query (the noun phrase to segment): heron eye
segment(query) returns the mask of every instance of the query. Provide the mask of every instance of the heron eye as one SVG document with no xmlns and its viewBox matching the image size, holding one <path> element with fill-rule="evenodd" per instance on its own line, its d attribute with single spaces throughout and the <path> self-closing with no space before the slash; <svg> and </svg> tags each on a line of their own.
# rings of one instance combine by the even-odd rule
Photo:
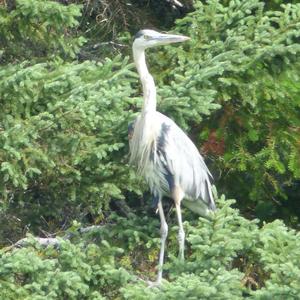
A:
<svg viewBox="0 0 300 300">
<path fill-rule="evenodd" d="M 144 39 L 147 40 L 149 40 L 151 37 L 147 35 L 144 35 Z"/>
</svg>

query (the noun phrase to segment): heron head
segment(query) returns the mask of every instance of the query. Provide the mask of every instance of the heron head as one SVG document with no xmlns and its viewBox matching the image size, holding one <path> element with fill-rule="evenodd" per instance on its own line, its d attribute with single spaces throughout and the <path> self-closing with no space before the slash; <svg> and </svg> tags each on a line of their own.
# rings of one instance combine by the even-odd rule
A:
<svg viewBox="0 0 300 300">
<path fill-rule="evenodd" d="M 189 37 L 181 35 L 167 34 L 158 32 L 153 30 L 145 29 L 137 32 L 133 43 L 133 47 L 137 48 L 144 49 L 157 46 L 186 41 L 190 39 Z"/>
</svg>

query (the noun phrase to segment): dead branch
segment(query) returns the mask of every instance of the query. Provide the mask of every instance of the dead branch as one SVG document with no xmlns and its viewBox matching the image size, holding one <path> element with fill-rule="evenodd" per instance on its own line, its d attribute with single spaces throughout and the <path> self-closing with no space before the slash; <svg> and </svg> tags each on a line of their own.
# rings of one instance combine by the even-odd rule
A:
<svg viewBox="0 0 300 300">
<path fill-rule="evenodd" d="M 69 240 L 75 236 L 77 234 L 85 235 L 88 234 L 99 231 L 101 229 L 106 226 L 112 226 L 116 224 L 106 224 L 104 225 L 93 225 L 86 227 L 79 228 L 74 232 L 69 232 L 63 236 L 61 237 L 48 237 L 44 238 L 40 237 L 26 237 L 19 240 L 10 246 L 5 248 L 5 252 L 9 251 L 14 248 L 20 248 L 25 247 L 32 244 L 32 241 L 36 242 L 40 245 L 45 248 L 49 246 L 58 247 L 60 246 L 62 240 Z"/>
</svg>

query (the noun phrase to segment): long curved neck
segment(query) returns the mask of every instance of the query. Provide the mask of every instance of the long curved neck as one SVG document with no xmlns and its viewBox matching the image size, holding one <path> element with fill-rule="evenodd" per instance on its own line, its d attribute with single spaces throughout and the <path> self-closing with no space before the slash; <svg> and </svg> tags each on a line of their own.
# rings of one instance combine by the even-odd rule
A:
<svg viewBox="0 0 300 300">
<path fill-rule="evenodd" d="M 142 113 L 145 113 L 149 112 L 156 111 L 156 89 L 153 77 L 151 75 L 148 70 L 146 63 L 145 56 L 145 51 L 142 49 L 137 49 L 133 47 L 133 53 L 134 61 L 142 83 L 143 91 L 143 96 L 144 102 L 143 104 Z"/>
</svg>

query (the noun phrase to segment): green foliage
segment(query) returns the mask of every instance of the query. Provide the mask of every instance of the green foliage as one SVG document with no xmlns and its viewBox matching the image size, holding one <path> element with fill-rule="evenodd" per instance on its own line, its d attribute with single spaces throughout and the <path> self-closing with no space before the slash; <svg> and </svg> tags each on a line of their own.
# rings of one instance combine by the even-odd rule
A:
<svg viewBox="0 0 300 300">
<path fill-rule="evenodd" d="M 146 289 L 142 286 L 132 286 L 129 288 L 123 289 L 125 299 L 139 299 L 143 300 L 150 299 L 152 300 L 157 299 L 196 299 L 205 299 L 209 298 L 218 299 L 242 299 L 242 293 L 240 281 L 240 274 L 237 272 L 228 272 L 224 270 L 211 270 L 209 271 L 204 271 L 201 275 L 197 276 L 193 274 L 184 274 L 179 277 L 173 282 L 169 283 L 165 283 L 161 289 Z"/>
<path fill-rule="evenodd" d="M 84 37 L 77 38 L 71 35 L 71 30 L 79 24 L 77 19 L 80 15 L 80 6 L 74 5 L 64 6 L 54 1 L 36 0 L 17 0 L 15 8 L 9 11 L 5 6 L 0 6 L 0 58 L 2 63 L 13 62 L 17 60 L 32 59 L 35 57 L 43 57 L 59 55 L 65 57 L 74 57 L 79 48 L 84 42 Z"/>
<path fill-rule="evenodd" d="M 80 42 L 74 33 L 80 8 L 75 5 L 64 6 L 52 1 L 38 1 L 34 7 L 30 1 L 16 1 L 17 7 L 9 12 L 2 7 L 2 21 L 7 25 L 1 27 L 5 60 L 19 61 L 30 56 L 33 60 L 4 65 L 0 73 L 0 100 L 3 108 L 0 114 L 0 144 L 1 176 L 0 187 L 2 211 L 8 208 L 16 217 L 27 215 L 32 225 L 40 223 L 35 216 L 41 215 L 48 220 L 55 219 L 61 221 L 82 215 L 100 213 L 107 208 L 111 199 L 123 199 L 126 191 L 141 192 L 133 173 L 126 165 L 127 142 L 126 138 L 127 124 L 133 117 L 130 111 L 138 101 L 138 110 L 141 102 L 134 98 L 135 76 L 127 59 L 116 58 L 97 64 L 93 62 L 67 63 L 56 56 L 74 55 Z M 256 206 L 256 213 L 263 217 L 275 209 L 265 201 L 283 195 L 285 187 L 299 177 L 299 141 L 298 64 L 296 60 L 298 53 L 299 5 L 287 5 L 281 12 L 265 11 L 262 2 L 254 1 L 232 1 L 227 5 L 217 1 L 197 2 L 194 11 L 178 22 L 177 29 L 192 37 L 190 42 L 178 47 L 170 47 L 155 54 L 154 75 L 158 82 L 160 101 L 159 109 L 171 116 L 184 128 L 192 130 L 194 140 L 204 142 L 204 151 L 210 140 L 211 132 L 216 132 L 216 140 L 224 143 L 224 149 L 219 150 L 214 168 L 226 173 L 218 184 L 225 191 L 243 199 L 238 202 L 242 205 L 252 200 L 251 209 Z M 26 45 L 30 40 L 41 52 L 12 52 L 23 47 L 32 51 L 36 48 Z M 35 64 L 35 59 L 41 55 L 41 60 L 51 57 L 56 58 L 47 62 Z M 198 125 L 205 115 L 211 115 L 210 120 Z M 216 154 L 210 147 L 208 153 Z M 13 26 L 20 26 L 16 32 Z M 13 47 L 20 42 L 21 47 Z"/>
<path fill-rule="evenodd" d="M 28 206 L 36 201 L 43 203 L 42 211 L 49 205 L 52 209 L 46 214 L 53 217 L 68 203 L 80 203 L 83 198 L 90 211 L 100 212 L 102 207 L 107 207 L 109 199 L 114 198 L 123 199 L 122 189 L 139 191 L 139 189 L 133 180 L 134 176 L 124 163 L 128 150 L 124 143 L 127 132 L 127 125 L 130 114 L 127 110 L 132 100 L 130 82 L 133 78 L 131 68 L 126 59 L 117 57 L 113 60 L 108 59 L 103 63 L 86 62 L 79 64 L 61 64 L 61 61 L 30 66 L 25 63 L 4 68 L 0 72 L 0 95 L 2 103 L 0 144 L 1 178 L 0 192 L 4 200 L 11 199 L 15 204 Z"/>
<path fill-rule="evenodd" d="M 98 245 L 93 244 L 85 245 L 83 243 L 73 244 L 68 241 L 60 240 L 59 248 L 55 249 L 51 246 L 44 250 L 32 239 L 32 246 L 21 249 L 17 249 L 7 253 L 1 253 L 1 261 L 0 265 L 1 279 L 1 299 L 99 299 L 104 299 L 103 294 L 113 297 L 119 287 L 125 284 L 131 277 L 125 269 L 116 267 L 115 257 L 119 256 L 122 250 L 111 246 L 108 242 L 103 241 Z"/>
<path fill-rule="evenodd" d="M 257 205 L 257 214 L 264 219 L 281 207 L 276 205 L 286 198 L 286 189 L 299 179 L 300 154 L 299 149 L 300 132 L 299 81 L 299 54 L 300 4 L 284 4 L 279 11 L 266 10 L 262 1 L 256 0 L 226 1 L 211 0 L 204 3 L 200 1 L 195 2 L 195 10 L 177 23 L 176 30 L 191 37 L 191 41 L 180 48 L 172 47 L 163 50 L 152 59 L 153 63 L 158 62 L 154 69 L 158 74 L 161 100 L 160 109 L 171 115 L 183 127 L 190 127 L 194 136 L 199 136 L 199 140 L 203 145 L 203 151 L 214 157 L 216 173 L 222 173 L 218 186 L 235 198 L 242 198 L 241 206 L 249 205 L 251 199 L 252 210 Z M 210 115 L 209 119 L 199 125 L 202 115 Z M 269 201 L 267 208 L 263 210 L 263 204 Z M 288 214 L 294 214 L 292 209 Z"/>
<path fill-rule="evenodd" d="M 298 264 L 300 254 L 298 250 L 299 248 L 299 240 L 300 234 L 287 228 L 281 221 L 277 220 L 272 223 L 266 224 L 263 228 L 260 237 L 260 242 L 263 246 L 258 251 L 265 269 L 270 274 L 270 279 L 266 282 L 266 286 L 253 295 L 255 299 L 277 299 L 281 298 L 292 299 L 297 299 L 299 295 L 300 270 Z"/>
<path fill-rule="evenodd" d="M 146 289 L 143 283 L 126 286 L 123 290 L 125 299 L 206 299 L 210 298 L 217 299 L 241 299 L 245 298 L 262 299 L 297 299 L 300 291 L 299 278 L 299 253 L 298 249 L 299 233 L 288 229 L 280 220 L 267 224 L 260 228 L 256 220 L 250 221 L 240 216 L 237 210 L 230 206 L 234 201 L 226 201 L 223 196 L 218 202 L 219 209 L 212 221 L 201 219 L 196 221 L 185 222 L 189 251 L 189 255 L 184 263 L 179 262 L 173 258 L 172 263 L 168 264 L 169 281 L 165 281 L 161 288 Z"/>
<path fill-rule="evenodd" d="M 20 249 L 11 247 L 3 248 L 0 253 L 0 277 L 1 297 L 7 299 L 62 299 L 66 298 L 75 299 L 178 299 L 205 299 L 209 298 L 220 299 L 297 299 L 300 292 L 299 243 L 299 233 L 286 227 L 280 220 L 260 226 L 256 220 L 250 221 L 240 216 L 238 210 L 232 208 L 233 200 L 225 200 L 223 195 L 217 202 L 219 209 L 211 220 L 190 218 L 184 223 L 187 236 L 186 260 L 183 264 L 174 257 L 178 250 L 178 244 L 176 240 L 177 228 L 171 225 L 165 268 L 165 280 L 160 288 L 148 288 L 144 279 L 155 279 L 153 268 L 156 264 L 159 246 L 159 226 L 157 218 L 142 215 L 138 216 L 133 215 L 129 218 L 121 218 L 116 215 L 110 217 L 107 224 L 97 228 L 86 235 L 80 235 L 74 230 L 79 224 L 74 225 L 72 242 L 58 238 L 59 245 L 45 248 L 38 244 L 34 238 L 29 236 L 26 246 Z"/>
<path fill-rule="evenodd" d="M 147 288 L 145 280 L 154 280 L 159 249 L 159 221 L 147 209 L 148 205 L 142 204 L 143 213 L 137 209 L 136 194 L 141 195 L 144 189 L 127 164 L 127 125 L 134 117 L 132 111 L 140 110 L 136 74 L 127 57 L 116 56 L 111 59 L 96 56 L 97 61 L 73 61 L 85 39 L 90 43 L 85 52 L 94 42 L 95 34 L 121 28 L 99 21 L 111 16 L 109 10 L 102 14 L 97 9 L 108 3 L 95 1 L 84 22 L 80 14 L 81 6 L 65 5 L 52 1 L 17 0 L 15 7 L 0 6 L 0 52 L 1 56 L 0 93 L 0 244 L 18 240 L 26 228 L 32 232 L 60 232 L 59 245 L 43 247 L 29 234 L 29 243 L 19 249 L 15 246 L 0 249 L 0 299 L 265 299 L 298 299 L 300 294 L 299 233 L 286 227 L 281 220 L 263 224 L 243 218 L 231 205 L 235 204 L 260 217 L 275 213 L 274 203 L 279 203 L 288 195 L 285 189 L 299 178 L 299 54 L 300 4 L 278 5 L 284 1 L 270 1 L 267 6 L 259 0 L 195 1 L 195 10 L 177 23 L 175 30 L 191 36 L 190 42 L 150 54 L 153 74 L 159 87 L 159 108 L 192 134 L 193 140 L 204 143 L 203 150 L 217 162 L 211 167 L 223 172 L 217 185 L 228 194 L 233 194 L 239 199 L 236 203 L 222 198 L 217 202 L 218 210 L 211 220 L 199 219 L 185 211 L 185 229 L 187 236 L 186 262 L 178 261 L 177 225 L 168 215 L 169 233 L 163 285 L 159 288 Z M 114 204 L 125 199 L 135 208 L 123 217 L 111 212 Z M 89 234 L 80 234 L 77 228 L 84 226 L 79 223 L 91 222 L 104 224 Z M 280 217 L 285 217 L 294 224 L 297 204 L 280 211 Z M 88 28 L 90 17 L 96 19 L 95 28 Z M 110 7 L 118 11 L 118 5 L 119 1 L 112 1 Z M 73 220 L 73 225 L 66 234 L 64 230 Z M 128 42 L 128 33 L 118 32 Z M 86 31 L 84 38 L 80 36 L 80 30 Z"/>
</svg>

